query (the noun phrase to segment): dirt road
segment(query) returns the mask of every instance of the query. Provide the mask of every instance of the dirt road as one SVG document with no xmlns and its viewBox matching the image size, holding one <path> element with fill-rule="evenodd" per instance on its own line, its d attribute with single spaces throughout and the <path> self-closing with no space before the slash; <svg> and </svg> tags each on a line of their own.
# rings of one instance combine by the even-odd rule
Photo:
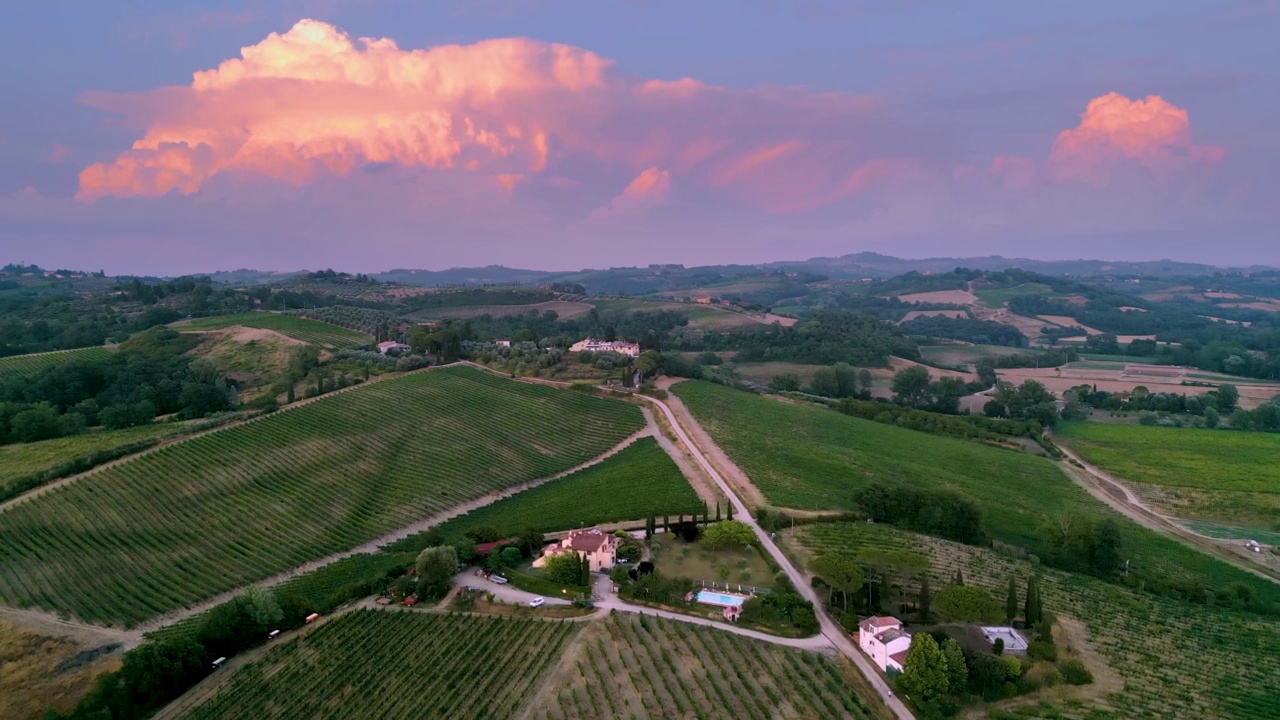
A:
<svg viewBox="0 0 1280 720">
<path fill-rule="evenodd" d="M 848 635 L 827 613 L 821 600 L 803 573 L 793 565 L 790 559 L 773 541 L 769 534 L 762 530 L 747 507 L 706 455 L 712 453 L 724 456 L 691 416 L 687 415 L 683 426 L 666 402 L 652 398 L 640 396 L 660 409 L 668 419 L 679 438 L 711 478 L 717 483 L 733 505 L 736 513 L 735 518 L 751 526 L 763 548 L 785 572 L 799 594 L 812 603 L 820 623 L 822 636 L 853 662 L 885 704 L 898 718 L 909 719 L 914 717 L 907 707 L 893 695 L 886 681 L 868 659 L 853 643 Z M 687 428 L 705 438 L 704 444 L 694 444 Z"/>
</svg>

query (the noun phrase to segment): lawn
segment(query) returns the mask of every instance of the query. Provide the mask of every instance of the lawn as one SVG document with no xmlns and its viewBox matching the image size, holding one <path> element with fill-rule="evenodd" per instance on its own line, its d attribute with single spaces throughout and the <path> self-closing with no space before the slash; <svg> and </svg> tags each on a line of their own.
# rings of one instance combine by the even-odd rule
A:
<svg viewBox="0 0 1280 720">
<path fill-rule="evenodd" d="M 232 671 L 204 701 L 179 716 L 188 720 L 328 718 L 377 718 L 381 720 L 444 718 L 509 718 L 518 715 L 538 682 L 581 628 L 582 623 L 437 614 L 409 611 L 360 610 L 331 620 L 313 631 L 271 647 L 260 659 Z"/>
<path fill-rule="evenodd" d="M 272 330 L 300 341 L 330 349 L 344 349 L 372 343 L 373 337 L 365 333 L 294 315 L 264 312 L 252 312 L 239 314 L 199 318 L 178 322 L 172 326 L 179 331 L 216 330 L 239 325 L 245 327 Z"/>
<path fill-rule="evenodd" d="M 606 461 L 568 476 L 519 493 L 445 523 L 437 530 L 450 538 L 463 535 L 469 529 L 484 526 L 491 527 L 504 536 L 514 536 L 532 526 L 545 533 L 625 520 L 643 520 L 652 515 L 704 512 L 704 505 L 677 466 L 653 438 L 641 438 Z M 418 551 L 424 546 L 420 535 L 393 543 L 389 550 Z"/>
<path fill-rule="evenodd" d="M 797 544 L 808 552 L 855 552 L 868 547 L 922 552 L 930 558 L 935 592 L 961 569 L 966 583 L 984 586 L 999 600 L 1004 597 L 1009 577 L 1015 578 L 1021 600 L 1028 575 L 1041 574 L 1044 609 L 1083 627 L 1088 636 L 1071 642 L 1094 667 L 1096 685 L 1083 688 L 1090 695 L 1081 707 L 1071 700 L 1040 712 L 1018 713 L 1017 717 L 1114 719 L 1145 718 L 1231 718 L 1235 720 L 1269 720 L 1280 716 L 1280 694 L 1275 691 L 1275 678 L 1280 676 L 1280 622 L 1247 613 L 1157 598 L 1088 577 L 1055 571 L 978 548 L 908 533 L 880 524 L 851 523 L 807 526 L 797 531 Z M 903 588 L 909 596 L 918 592 L 918 581 L 913 579 Z"/>
<path fill-rule="evenodd" d="M 163 423 L 112 431 L 97 430 L 67 437 L 32 443 L 0 446 L 0 497 L 4 497 L 14 482 L 38 473 L 43 473 L 65 463 L 86 459 L 98 453 L 109 453 L 124 447 L 183 431 L 186 423 Z"/>
<path fill-rule="evenodd" d="M 851 667 L 829 656 L 758 642 L 713 629 L 675 621 L 616 614 L 594 623 L 572 650 L 571 663 L 565 663 L 544 692 L 535 698 L 527 716 L 541 720 L 582 720 L 644 718 L 695 718 L 711 720 L 806 720 L 810 718 L 844 718 L 855 720 L 879 717 L 856 692 L 862 681 Z"/>
<path fill-rule="evenodd" d="M 1124 480 L 1155 486 L 1148 494 L 1175 515 L 1240 523 L 1258 523 L 1273 527 L 1280 522 L 1280 435 L 1275 434 L 1089 422 L 1066 424 L 1056 431 L 1066 445 L 1076 451 L 1087 461 Z"/>
<path fill-rule="evenodd" d="M 76 483 L 0 512 L 0 599 L 9 604 L 74 614 L 86 621 L 129 624 L 274 575 L 297 565 L 357 546 L 482 495 L 561 472 L 601 454 L 644 425 L 636 406 L 579 393 L 512 381 L 466 367 L 446 367 L 374 383 L 177 444 L 99 472 L 88 482 Z"/>
<path fill-rule="evenodd" d="M 1046 285 L 1038 283 L 1028 283 L 1012 287 L 1002 288 L 991 288 L 975 290 L 974 294 L 979 298 L 980 303 L 988 307 L 996 308 L 1001 307 L 1014 297 L 1051 294 L 1054 290 Z"/>
<path fill-rule="evenodd" d="M 109 357 L 112 351 L 104 347 L 96 346 L 87 348 L 10 356 L 0 358 L 0 382 L 18 378 L 31 376 L 55 366 L 73 362 L 95 362 Z"/>
<path fill-rule="evenodd" d="M 686 578 L 707 583 L 734 584 L 770 588 L 774 586 L 774 572 L 759 551 L 754 548 L 742 549 L 709 550 L 700 543 L 687 543 L 673 535 L 658 533 L 658 538 L 662 547 L 655 564 L 659 571 L 669 576 Z"/>
<path fill-rule="evenodd" d="M 1216 589 L 1237 581 L 1253 588 L 1254 593 L 1280 601 L 1280 587 L 1237 569 L 1189 547 L 1131 523 L 1070 481 L 1050 460 L 965 440 L 937 436 L 849 417 L 818 406 L 781 402 L 705 382 L 685 382 L 672 387 L 707 431 L 773 504 L 808 509 L 852 509 L 854 491 L 872 482 L 952 490 L 973 501 L 982 511 L 984 529 L 991 537 L 1045 556 L 1047 527 L 1059 520 L 1075 517 L 1097 522 L 1108 517 L 1118 522 L 1125 545 L 1139 561 L 1133 571 L 1144 576 Z"/>
</svg>

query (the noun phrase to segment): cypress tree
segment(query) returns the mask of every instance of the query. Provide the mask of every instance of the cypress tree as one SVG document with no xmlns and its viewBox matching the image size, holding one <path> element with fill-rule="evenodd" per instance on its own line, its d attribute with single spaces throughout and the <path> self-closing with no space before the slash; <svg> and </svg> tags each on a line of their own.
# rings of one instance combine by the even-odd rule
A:
<svg viewBox="0 0 1280 720">
<path fill-rule="evenodd" d="M 669 516 L 664 513 L 663 527 L 665 532 L 669 533 L 670 529 Z"/>
<path fill-rule="evenodd" d="M 1038 584 L 1034 576 L 1028 579 L 1026 595 L 1024 602 L 1024 618 L 1025 622 L 1028 627 L 1033 627 L 1041 621 L 1041 609 Z"/>
<path fill-rule="evenodd" d="M 1017 614 L 1018 601 L 1015 580 L 1011 575 L 1008 582 L 1008 586 L 1006 602 L 1006 611 L 1007 621 L 1012 624 Z"/>
<path fill-rule="evenodd" d="M 287 391 L 287 402 L 291 403 L 295 402 L 296 398 L 294 386 L 293 388 L 292 384 Z"/>
<path fill-rule="evenodd" d="M 647 540 L 651 540 L 655 532 L 656 521 L 654 516 L 650 515 L 647 519 L 646 523 L 645 538 Z"/>
<path fill-rule="evenodd" d="M 960 586 L 964 586 L 964 580 L 963 575 L 961 569 L 958 568 L 953 581 L 953 585 Z"/>
<path fill-rule="evenodd" d="M 726 504 L 726 516 L 727 520 L 733 520 L 733 507 L 732 502 L 730 499 Z"/>
<path fill-rule="evenodd" d="M 717 500 L 716 509 L 716 514 L 715 519 L 717 523 L 721 521 L 721 508 Z"/>
</svg>

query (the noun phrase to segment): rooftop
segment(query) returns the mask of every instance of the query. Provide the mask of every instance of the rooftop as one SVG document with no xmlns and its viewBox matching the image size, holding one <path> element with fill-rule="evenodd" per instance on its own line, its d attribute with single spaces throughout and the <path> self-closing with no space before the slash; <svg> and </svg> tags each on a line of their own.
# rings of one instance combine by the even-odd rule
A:
<svg viewBox="0 0 1280 720">
<path fill-rule="evenodd" d="M 908 638 L 912 637 L 907 633 L 898 629 L 889 629 L 876 636 L 876 639 L 883 644 L 887 644 L 895 640 L 902 638 Z"/>
<path fill-rule="evenodd" d="M 586 530 L 574 531 L 567 536 L 569 541 L 568 547 L 573 550 L 585 552 L 595 552 L 611 540 L 613 536 L 596 528 Z"/>
<path fill-rule="evenodd" d="M 859 623 L 860 627 L 869 629 L 874 628 L 901 627 L 901 622 L 895 618 L 888 616 L 873 616 L 864 620 Z"/>
</svg>

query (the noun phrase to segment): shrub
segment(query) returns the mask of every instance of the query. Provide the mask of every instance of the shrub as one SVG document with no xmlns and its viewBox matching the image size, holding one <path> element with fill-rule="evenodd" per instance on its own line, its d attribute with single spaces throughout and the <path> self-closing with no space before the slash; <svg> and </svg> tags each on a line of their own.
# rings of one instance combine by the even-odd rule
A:
<svg viewBox="0 0 1280 720">
<path fill-rule="evenodd" d="M 1058 664 L 1058 668 L 1061 673 L 1063 679 L 1068 683 L 1074 685 L 1087 685 L 1093 683 L 1093 677 L 1091 673 L 1080 660 L 1072 658 L 1064 661 Z"/>
<path fill-rule="evenodd" d="M 1028 644 L 1027 655 L 1034 660 L 1053 662 L 1057 660 L 1057 652 L 1056 647 L 1052 643 L 1041 640 L 1035 640 Z"/>
</svg>

